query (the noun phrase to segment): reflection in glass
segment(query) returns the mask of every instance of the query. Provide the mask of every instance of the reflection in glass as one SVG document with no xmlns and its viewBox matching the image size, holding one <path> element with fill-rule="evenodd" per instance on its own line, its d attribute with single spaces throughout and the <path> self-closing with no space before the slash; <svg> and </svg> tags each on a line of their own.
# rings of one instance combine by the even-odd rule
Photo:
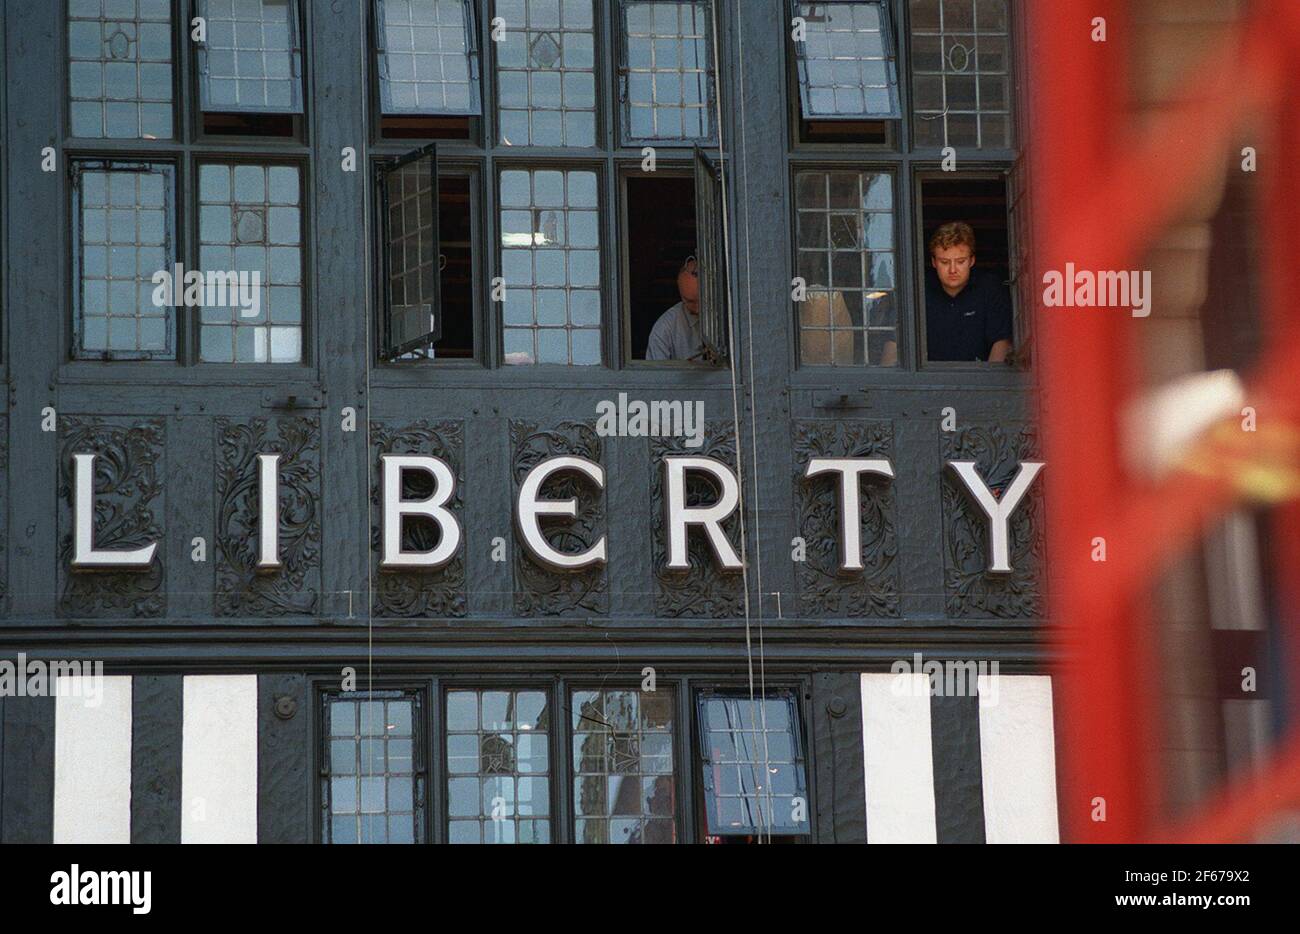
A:
<svg viewBox="0 0 1300 934">
<path fill-rule="evenodd" d="M 795 187 L 797 244 L 796 275 L 802 278 L 807 290 L 805 300 L 799 304 L 800 326 L 800 360 L 803 365 L 862 365 L 893 366 L 897 364 L 897 319 L 894 286 L 894 244 L 892 176 L 886 173 L 847 171 L 807 171 L 796 174 Z"/>
<path fill-rule="evenodd" d="M 746 695 L 700 694 L 699 707 L 705 802 L 709 834 L 719 836 L 792 835 L 809 833 L 805 765 L 796 727 L 795 697 L 784 690 L 753 701 Z"/>
<path fill-rule="evenodd" d="M 572 696 L 575 838 L 578 843 L 671 843 L 676 841 L 675 806 L 676 794 L 673 763 L 673 698 L 667 693 L 607 690 L 599 691 L 575 691 Z"/>
</svg>

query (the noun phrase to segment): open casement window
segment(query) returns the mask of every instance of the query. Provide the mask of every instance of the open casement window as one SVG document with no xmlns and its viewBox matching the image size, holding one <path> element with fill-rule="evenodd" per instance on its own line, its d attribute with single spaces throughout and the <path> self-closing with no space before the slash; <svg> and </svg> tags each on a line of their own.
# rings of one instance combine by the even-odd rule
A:
<svg viewBox="0 0 1300 934">
<path fill-rule="evenodd" d="M 197 48 L 201 110 L 207 113 L 293 114 L 303 112 L 301 24 L 297 0 L 225 0 L 196 0 L 196 14 L 205 20 L 205 36 Z"/>
<path fill-rule="evenodd" d="M 708 835 L 715 837 L 786 838 L 811 834 L 805 763 L 795 695 L 789 690 L 771 690 L 751 700 L 748 692 L 702 691 L 697 698 L 703 801 Z"/>
<path fill-rule="evenodd" d="M 700 284 L 699 288 L 700 326 L 705 362 L 719 366 L 729 358 L 728 268 L 725 245 L 725 194 L 719 171 L 698 146 L 695 150 L 696 245 L 697 270 Z"/>
<path fill-rule="evenodd" d="M 810 2 L 791 0 L 793 16 L 801 28 L 796 32 L 795 49 L 802 117 L 809 121 L 897 120 L 901 118 L 893 31 L 887 4 L 881 0 L 832 0 L 828 2 Z"/>
<path fill-rule="evenodd" d="M 470 0 L 374 0 L 381 109 L 384 115 L 443 115 L 476 116 L 481 114 L 480 70 L 474 7 Z"/>
<path fill-rule="evenodd" d="M 1014 314 L 1014 331 L 1013 362 L 1021 368 L 1030 366 L 1032 351 L 1031 333 L 1029 326 L 1035 305 L 1035 278 L 1032 267 L 1032 251 L 1033 233 L 1031 225 L 1032 216 L 1029 197 L 1028 160 L 1023 152 L 1008 171 L 1006 183 L 1008 203 L 1010 285 Z"/>
<path fill-rule="evenodd" d="M 430 144 L 378 167 L 378 207 L 380 212 L 382 293 L 380 355 L 384 359 L 432 356 L 432 346 L 441 336 L 440 281 L 440 261 L 436 144 Z"/>
</svg>

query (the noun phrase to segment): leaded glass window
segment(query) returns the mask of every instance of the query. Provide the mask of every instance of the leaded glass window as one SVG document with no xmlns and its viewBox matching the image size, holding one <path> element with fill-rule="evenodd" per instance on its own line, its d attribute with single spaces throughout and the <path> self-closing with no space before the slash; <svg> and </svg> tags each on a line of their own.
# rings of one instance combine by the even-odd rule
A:
<svg viewBox="0 0 1300 934">
<path fill-rule="evenodd" d="M 780 690 L 751 700 L 748 694 L 700 693 L 698 707 L 704 797 L 708 834 L 717 836 L 750 835 L 788 836 L 810 834 L 804 754 L 794 694 Z"/>
<path fill-rule="evenodd" d="M 429 356 L 441 333 L 438 187 L 436 146 L 431 144 L 379 168 L 380 207 L 383 227 L 384 304 L 382 310 L 381 356 L 387 359 Z"/>
<path fill-rule="evenodd" d="M 796 2 L 795 15 L 802 20 L 803 40 L 796 43 L 802 113 L 805 119 L 895 119 L 900 116 L 895 62 L 891 52 L 893 39 L 885 6 L 878 0 L 867 2 Z"/>
<path fill-rule="evenodd" d="M 549 364 L 598 365 L 601 361 L 601 275 L 597 175 L 590 170 L 510 170 L 500 174 L 501 272 L 506 290 L 503 305 L 505 363 L 510 364 Z"/>
<path fill-rule="evenodd" d="M 674 709 L 672 694 L 629 690 L 574 691 L 572 699 L 575 841 L 579 843 L 672 843 L 676 841 L 676 789 L 674 779 L 673 733 Z"/>
<path fill-rule="evenodd" d="M 199 47 L 200 92 L 202 109 L 207 112 L 288 113 L 302 112 L 302 77 L 297 0 L 198 0 L 199 15 L 205 18 L 206 37 Z"/>
<path fill-rule="evenodd" d="M 715 88 L 713 72 L 711 9 L 709 0 L 622 0 L 623 44 L 621 48 L 620 75 L 624 141 L 692 142 L 714 138 L 713 115 Z"/>
<path fill-rule="evenodd" d="M 69 110 L 72 136 L 88 138 L 172 139 L 173 135 L 173 93 L 171 7 L 169 0 L 68 0 Z"/>
<path fill-rule="evenodd" d="M 910 0 L 910 23 L 914 145 L 919 148 L 948 146 L 1005 149 L 1011 145 L 1010 43 L 1007 0 Z"/>
<path fill-rule="evenodd" d="M 447 695 L 446 738 L 449 834 L 450 843 L 546 843 L 550 841 L 550 768 L 548 742 L 550 725 L 547 694 L 539 690 L 486 689 L 482 690 L 450 690 Z"/>
<path fill-rule="evenodd" d="M 253 302 L 206 305 L 201 310 L 200 359 L 210 362 L 258 362 L 289 363 L 301 360 L 303 307 L 300 168 L 291 165 L 227 164 L 202 164 L 199 175 L 199 262 L 206 276 L 235 273 L 257 292 Z"/>
<path fill-rule="evenodd" d="M 382 112 L 386 114 L 477 114 L 481 113 L 478 55 L 473 14 L 469 0 L 376 0 L 379 45 L 378 60 Z"/>
<path fill-rule="evenodd" d="M 154 302 L 157 287 L 152 277 L 161 270 L 170 274 L 176 259 L 174 227 L 174 168 L 166 163 L 80 162 L 73 165 L 75 355 L 81 357 L 134 358 L 169 358 L 175 355 L 173 307 L 165 301 Z"/>
<path fill-rule="evenodd" d="M 596 145 L 596 93 L 593 9 L 592 0 L 497 0 L 495 12 L 505 23 L 504 39 L 496 47 L 498 83 L 500 140 L 505 145 L 592 147 Z"/>
<path fill-rule="evenodd" d="M 424 783 L 423 756 L 419 754 L 421 708 L 419 695 L 411 692 L 377 691 L 327 695 L 324 702 L 327 746 L 322 799 L 323 813 L 322 840 L 327 843 L 407 843 L 424 842 Z"/>
<path fill-rule="evenodd" d="M 796 172 L 795 197 L 797 240 L 797 273 L 807 291 L 800 305 L 800 359 L 802 365 L 896 365 L 898 328 L 896 290 L 893 179 L 889 173 L 846 170 L 818 170 Z"/>
</svg>

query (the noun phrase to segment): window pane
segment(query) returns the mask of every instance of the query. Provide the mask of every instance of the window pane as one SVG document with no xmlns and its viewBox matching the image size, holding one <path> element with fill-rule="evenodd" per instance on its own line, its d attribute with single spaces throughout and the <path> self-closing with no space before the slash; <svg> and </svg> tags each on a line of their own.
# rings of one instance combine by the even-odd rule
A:
<svg viewBox="0 0 1300 934">
<path fill-rule="evenodd" d="M 594 171 L 508 170 L 501 172 L 501 269 L 506 291 L 503 313 L 505 323 L 506 364 L 548 363 L 574 365 L 600 365 L 600 316 L 590 314 L 593 306 L 599 307 L 601 277 L 600 244 L 593 242 L 586 222 L 588 213 L 599 206 Z"/>
<path fill-rule="evenodd" d="M 911 65 L 913 84 L 914 144 L 919 148 L 941 147 L 1006 148 L 1011 145 L 1009 86 L 1009 47 L 1007 1 L 1001 0 L 910 0 L 911 22 Z"/>
<path fill-rule="evenodd" d="M 625 29 L 623 107 L 623 139 L 688 141 L 713 138 L 713 89 L 710 8 L 708 0 L 625 0 L 623 5 Z"/>
<path fill-rule="evenodd" d="M 74 211 L 75 239 L 78 254 L 76 300 L 78 355 L 173 358 L 174 354 L 172 298 L 152 281 L 158 271 L 172 272 L 175 255 L 172 202 L 173 170 L 170 165 L 130 163 L 82 163 L 77 165 Z"/>
<path fill-rule="evenodd" d="M 668 693 L 606 690 L 602 691 L 575 691 L 572 696 L 575 841 L 581 843 L 675 843 L 676 792 L 673 756 L 674 703 Z"/>
<path fill-rule="evenodd" d="M 794 696 L 786 692 L 777 692 L 751 702 L 748 696 L 705 693 L 698 697 L 705 806 L 708 818 L 708 834 L 725 836 L 762 834 L 799 835 L 811 832 L 807 812 L 807 788 L 802 746 L 796 727 L 797 715 Z"/>
<path fill-rule="evenodd" d="M 170 3 L 153 0 L 123 3 L 112 0 L 84 0 L 70 4 L 68 19 L 68 80 L 72 136 L 91 138 L 171 139 L 173 135 L 172 101 L 173 97 L 171 12 Z"/>
<path fill-rule="evenodd" d="M 879 0 L 871 2 L 837 3 L 798 3 L 798 12 L 806 24 L 806 40 L 798 44 L 800 90 L 803 116 L 808 119 L 845 118 L 899 118 L 895 63 L 889 52 L 892 37 L 886 36 L 887 22 Z"/>
<path fill-rule="evenodd" d="M 497 47 L 501 143 L 508 145 L 595 147 L 595 94 L 593 0 L 515 0 L 498 4 L 495 13 L 505 21 L 504 39 Z"/>
<path fill-rule="evenodd" d="M 292 363 L 301 360 L 302 307 L 301 198 L 297 166 L 206 164 L 199 166 L 199 259 L 207 287 L 201 315 L 200 357 L 207 362 L 253 362 Z"/>
<path fill-rule="evenodd" d="M 297 3 L 291 0 L 201 0 L 198 8 L 207 21 L 207 40 L 200 51 L 202 108 L 209 112 L 302 112 Z"/>
<path fill-rule="evenodd" d="M 413 843 L 423 839 L 423 802 L 417 798 L 417 789 L 422 786 L 423 775 L 416 772 L 415 750 L 420 728 L 415 695 L 392 691 L 355 693 L 326 697 L 326 719 L 331 729 L 324 754 L 328 765 L 322 798 L 325 803 L 322 836 L 326 843 Z"/>
<path fill-rule="evenodd" d="M 803 279 L 808 293 L 799 306 L 800 328 L 800 358 L 802 365 L 896 365 L 898 331 L 895 292 L 892 176 L 886 173 L 847 171 L 809 171 L 796 174 L 795 195 L 797 242 L 796 274 Z"/>
<path fill-rule="evenodd" d="M 455 843 L 550 843 L 550 810 L 549 713 L 546 692 L 530 690 L 451 690 L 447 696 L 447 734 L 449 841 Z"/>
<path fill-rule="evenodd" d="M 426 357 L 440 333 L 438 230 L 437 194 L 434 176 L 436 162 L 434 154 L 430 153 L 384 170 L 383 177 L 387 241 L 388 305 L 385 310 L 383 355 L 390 359 L 397 356 Z"/>
<path fill-rule="evenodd" d="M 376 0 L 377 20 L 382 31 L 378 60 L 382 109 L 385 114 L 480 114 L 477 49 L 472 35 L 473 21 L 466 0 Z"/>
</svg>

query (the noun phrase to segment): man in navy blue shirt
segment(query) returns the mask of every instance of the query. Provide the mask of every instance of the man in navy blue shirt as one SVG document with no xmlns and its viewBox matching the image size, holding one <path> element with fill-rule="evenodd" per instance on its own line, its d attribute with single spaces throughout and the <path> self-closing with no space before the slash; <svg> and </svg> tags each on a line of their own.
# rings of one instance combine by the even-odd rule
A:
<svg viewBox="0 0 1300 934">
<path fill-rule="evenodd" d="M 950 222 L 938 227 L 928 243 L 933 273 L 926 276 L 926 344 L 929 361 L 970 361 L 1005 362 L 1012 351 L 1012 311 L 1009 292 L 995 274 L 975 270 L 975 237 L 972 228 L 964 222 Z"/>
</svg>

